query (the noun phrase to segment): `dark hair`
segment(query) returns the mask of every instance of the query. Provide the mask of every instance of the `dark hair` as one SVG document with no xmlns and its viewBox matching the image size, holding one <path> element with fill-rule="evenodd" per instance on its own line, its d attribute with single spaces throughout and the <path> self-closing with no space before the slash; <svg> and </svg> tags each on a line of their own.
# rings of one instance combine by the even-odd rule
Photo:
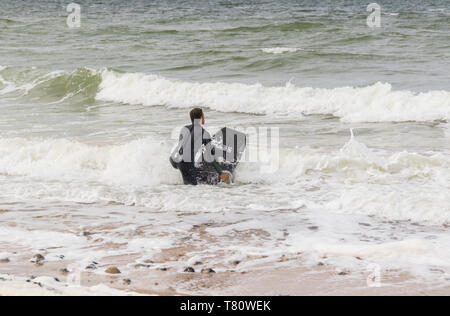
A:
<svg viewBox="0 0 450 316">
<path fill-rule="evenodd" d="M 190 117 L 193 124 L 195 120 L 200 120 L 203 116 L 203 110 L 199 108 L 194 108 L 190 113 Z"/>
</svg>

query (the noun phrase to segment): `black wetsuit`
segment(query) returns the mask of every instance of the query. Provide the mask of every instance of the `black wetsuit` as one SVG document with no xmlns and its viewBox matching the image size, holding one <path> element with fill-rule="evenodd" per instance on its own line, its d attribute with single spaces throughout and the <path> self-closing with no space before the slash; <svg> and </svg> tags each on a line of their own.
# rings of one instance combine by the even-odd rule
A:
<svg viewBox="0 0 450 316">
<path fill-rule="evenodd" d="M 219 176 L 222 172 L 222 169 L 218 163 L 213 159 L 214 149 L 211 143 L 211 135 L 198 123 L 194 123 L 194 124 L 186 126 L 182 129 L 180 136 L 178 145 L 171 156 L 172 165 L 180 170 L 185 185 L 197 185 L 200 179 L 207 181 L 201 173 L 199 168 L 196 165 L 196 154 L 200 151 L 204 145 L 206 149 L 202 157 L 202 165 L 207 165 L 213 168 L 209 169 L 215 170 Z M 174 156 L 174 154 L 178 154 L 178 161 Z M 190 149 L 189 152 L 185 152 L 185 148 Z"/>
</svg>

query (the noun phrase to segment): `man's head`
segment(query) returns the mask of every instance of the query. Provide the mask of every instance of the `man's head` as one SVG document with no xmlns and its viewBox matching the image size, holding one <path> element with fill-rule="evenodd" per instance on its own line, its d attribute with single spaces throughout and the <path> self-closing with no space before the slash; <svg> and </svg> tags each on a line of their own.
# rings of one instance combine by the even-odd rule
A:
<svg viewBox="0 0 450 316">
<path fill-rule="evenodd" d="M 203 126 L 205 123 L 205 119 L 204 115 L 203 110 L 199 108 L 194 108 L 190 113 L 190 117 L 193 124 L 196 121 L 200 121 Z"/>
</svg>

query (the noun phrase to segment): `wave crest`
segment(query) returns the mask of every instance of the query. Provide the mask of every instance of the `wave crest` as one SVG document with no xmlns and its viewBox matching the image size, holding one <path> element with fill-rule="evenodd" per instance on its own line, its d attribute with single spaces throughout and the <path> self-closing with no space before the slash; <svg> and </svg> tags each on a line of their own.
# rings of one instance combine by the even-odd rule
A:
<svg viewBox="0 0 450 316">
<path fill-rule="evenodd" d="M 70 98 L 78 98 L 78 102 L 82 103 L 95 101 L 95 97 L 102 79 L 102 72 L 105 70 L 94 70 L 86 68 L 80 68 L 72 72 L 58 71 L 54 71 L 50 72 L 35 68 L 22 68 L 0 67 L 0 95 L 4 95 L 8 97 L 23 98 L 34 101 L 38 100 L 48 102 L 61 102 Z"/>
<path fill-rule="evenodd" d="M 300 120 L 305 115 L 332 115 L 346 122 L 363 122 L 448 121 L 450 114 L 450 91 L 433 91 L 418 93 L 406 90 L 395 91 L 389 83 L 378 83 L 364 87 L 344 87 L 329 89 L 306 87 L 298 87 L 289 82 L 284 86 L 270 87 L 259 84 L 227 83 L 218 82 L 210 83 L 190 82 L 170 79 L 155 75 L 140 73 L 125 73 L 110 69 L 93 70 L 83 67 L 72 72 L 56 71 L 50 72 L 34 68 L 0 67 L 0 96 L 11 98 L 24 98 L 31 102 L 39 101 L 51 103 L 63 102 L 68 99 L 73 103 L 83 104 L 103 101 L 151 106 L 165 106 L 169 108 L 188 108 L 199 106 L 222 112 L 231 112 L 270 115 L 283 115 Z"/>
<path fill-rule="evenodd" d="M 302 50 L 304 49 L 299 48 L 281 47 L 274 47 L 272 48 L 264 48 L 261 50 L 265 53 L 279 55 L 277 54 L 294 53 Z"/>
<path fill-rule="evenodd" d="M 12 138 L 0 138 L 0 173 L 15 176 L 27 176 L 50 180 L 77 180 L 85 182 L 91 181 L 112 184 L 156 185 L 163 183 L 178 183 L 178 174 L 172 170 L 167 158 L 170 151 L 169 145 L 149 138 L 141 139 L 119 145 L 89 145 L 79 142 L 66 139 L 34 139 Z"/>
<path fill-rule="evenodd" d="M 161 105 L 176 108 L 189 108 L 195 106 L 205 107 L 221 112 L 236 112 L 252 114 L 282 114 L 300 118 L 304 115 L 320 114 L 333 115 L 347 122 L 387 122 L 448 120 L 450 115 L 450 92 L 444 91 L 432 91 L 424 93 L 417 93 L 409 91 L 394 91 L 389 83 L 378 83 L 363 88 L 347 87 L 331 89 L 323 89 L 306 87 L 301 88 L 289 83 L 282 87 L 266 87 L 260 84 L 249 85 L 238 83 L 195 83 L 172 80 L 160 76 L 135 73 L 122 74 L 112 71 L 104 71 L 97 96 L 98 100 L 155 106 Z"/>
</svg>

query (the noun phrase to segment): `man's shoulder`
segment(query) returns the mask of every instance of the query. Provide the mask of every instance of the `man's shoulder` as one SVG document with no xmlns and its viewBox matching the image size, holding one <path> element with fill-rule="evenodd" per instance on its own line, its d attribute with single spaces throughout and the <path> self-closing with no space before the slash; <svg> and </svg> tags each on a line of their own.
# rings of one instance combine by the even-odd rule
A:
<svg viewBox="0 0 450 316">
<path fill-rule="evenodd" d="M 203 138 L 208 139 L 212 138 L 211 137 L 211 134 L 202 126 L 201 125 Z M 193 124 L 189 124 L 191 125 L 187 125 L 181 130 L 188 131 L 191 133 L 193 132 L 195 125 Z"/>
<path fill-rule="evenodd" d="M 184 126 L 181 130 L 181 134 L 186 133 L 186 132 L 191 133 L 193 129 L 193 125 L 188 125 Z"/>
<path fill-rule="evenodd" d="M 196 125 L 192 124 L 184 126 L 184 129 L 193 130 Z M 203 129 L 201 130 L 205 133 L 208 133 L 209 135 L 209 133 L 203 126 L 197 125 L 199 126 Z"/>
</svg>

